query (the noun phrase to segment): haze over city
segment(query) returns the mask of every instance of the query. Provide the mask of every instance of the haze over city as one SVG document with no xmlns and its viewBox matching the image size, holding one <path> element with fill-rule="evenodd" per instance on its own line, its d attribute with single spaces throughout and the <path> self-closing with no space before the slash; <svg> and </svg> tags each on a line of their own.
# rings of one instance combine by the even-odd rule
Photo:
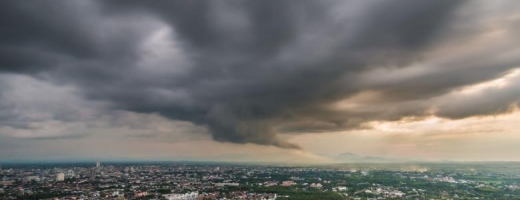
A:
<svg viewBox="0 0 520 200">
<path fill-rule="evenodd" d="M 406 1 L 402 0 L 372 1 L 329 0 L 227 1 L 117 1 L 44 0 L 38 1 L 2 0 L 0 4 L 0 162 L 107 161 L 202 161 L 304 163 L 447 161 L 520 161 L 520 36 L 520 1 L 495 0 L 453 1 Z"/>
</svg>

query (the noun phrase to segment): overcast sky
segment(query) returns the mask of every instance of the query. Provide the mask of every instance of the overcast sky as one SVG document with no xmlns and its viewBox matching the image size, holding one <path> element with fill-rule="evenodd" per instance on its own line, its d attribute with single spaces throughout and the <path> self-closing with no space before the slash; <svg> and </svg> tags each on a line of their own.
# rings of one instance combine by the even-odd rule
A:
<svg viewBox="0 0 520 200">
<path fill-rule="evenodd" d="M 520 1 L 498 0 L 455 1 L 451 0 L 424 1 L 387 0 L 352 1 L 346 0 L 294 0 L 264 1 L 250 0 L 204 1 L 200 0 L 180 1 L 104 1 L 54 0 L 28 1 L 0 0 L 0 161 L 50 160 L 197 160 L 249 161 L 333 162 L 329 156 L 349 152 L 365 156 L 435 160 L 520 160 L 520 112 Z"/>
</svg>

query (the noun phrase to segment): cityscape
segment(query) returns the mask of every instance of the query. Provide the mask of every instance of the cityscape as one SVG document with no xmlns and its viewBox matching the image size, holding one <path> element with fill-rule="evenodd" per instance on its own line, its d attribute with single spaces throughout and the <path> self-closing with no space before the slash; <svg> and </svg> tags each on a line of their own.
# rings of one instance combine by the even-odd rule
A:
<svg viewBox="0 0 520 200">
<path fill-rule="evenodd" d="M 344 164 L 313 166 L 290 166 L 279 164 L 244 164 L 222 163 L 183 162 L 130 163 L 98 163 L 28 164 L 12 164 L 4 165 L 0 174 L 1 180 L 0 199 L 57 199 L 61 200 L 118 199 L 200 200 L 221 199 L 259 200 L 310 199 L 423 199 L 520 199 L 520 163 L 408 163 L 394 164 L 390 163 Z"/>
<path fill-rule="evenodd" d="M 520 200 L 520 0 L 0 0 L 0 200 L 395 200 Z"/>
</svg>

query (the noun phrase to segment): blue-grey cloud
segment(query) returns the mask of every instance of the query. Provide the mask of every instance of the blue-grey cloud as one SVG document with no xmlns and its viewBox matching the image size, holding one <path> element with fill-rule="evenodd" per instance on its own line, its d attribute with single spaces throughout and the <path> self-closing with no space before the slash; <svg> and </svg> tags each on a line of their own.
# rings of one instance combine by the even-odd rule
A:
<svg viewBox="0 0 520 200">
<path fill-rule="evenodd" d="M 451 58 L 449 52 L 433 56 L 442 46 L 461 39 L 477 37 L 489 30 L 480 28 L 487 19 L 506 18 L 512 12 L 494 12 L 479 16 L 478 5 L 483 2 L 447 1 L 415 2 L 397 0 L 393 1 L 296 1 L 286 0 L 273 2 L 261 1 L 95 1 L 51 1 L 28 2 L 7 0 L 0 3 L 0 73 L 28 76 L 57 85 L 70 85 L 79 90 L 78 96 L 86 101 L 99 101 L 107 103 L 104 109 L 123 110 L 141 113 L 156 113 L 171 119 L 187 121 L 207 127 L 214 140 L 237 143 L 252 143 L 298 149 L 298 145 L 278 139 L 276 131 L 318 132 L 358 127 L 364 122 L 375 120 L 397 120 L 406 116 L 424 116 L 436 104 L 429 99 L 448 94 L 458 88 L 499 77 L 511 69 L 519 66 L 520 62 L 515 56 L 503 57 L 488 51 Z M 366 91 L 374 91 L 380 94 L 378 100 L 364 105 L 372 110 L 333 110 L 329 105 Z M 500 112 L 515 100 L 509 98 L 505 101 L 488 100 L 498 109 L 487 109 L 486 114 Z M 5 123 L 14 118 L 9 104 L 0 104 L 0 120 Z M 499 21 L 501 28 L 513 33 L 518 33 L 518 18 L 515 22 Z M 456 118 L 471 116 L 471 112 L 458 113 L 455 108 L 452 112 L 438 112 L 443 116 Z M 516 51 L 516 44 L 497 44 L 497 53 Z M 406 70 L 423 64 L 423 72 L 406 76 Z M 403 71 L 403 74 L 382 74 L 374 79 L 378 71 Z M 423 99 L 424 103 L 413 103 Z"/>
</svg>

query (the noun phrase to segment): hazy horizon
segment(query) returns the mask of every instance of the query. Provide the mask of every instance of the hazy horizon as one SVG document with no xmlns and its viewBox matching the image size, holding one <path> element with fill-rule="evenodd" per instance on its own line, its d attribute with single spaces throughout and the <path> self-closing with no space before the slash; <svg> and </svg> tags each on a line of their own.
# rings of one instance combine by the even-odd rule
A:
<svg viewBox="0 0 520 200">
<path fill-rule="evenodd" d="M 400 0 L 378 1 L 333 0 L 329 1 L 292 0 L 270 1 L 163 1 L 83 1 L 79 0 L 29 1 L 4 0 L 0 5 L 0 162 L 77 160 L 198 161 L 298 163 L 378 162 L 505 161 L 520 161 L 520 16 L 520 1 L 470 1 L 446 0 L 421 2 Z"/>
</svg>

